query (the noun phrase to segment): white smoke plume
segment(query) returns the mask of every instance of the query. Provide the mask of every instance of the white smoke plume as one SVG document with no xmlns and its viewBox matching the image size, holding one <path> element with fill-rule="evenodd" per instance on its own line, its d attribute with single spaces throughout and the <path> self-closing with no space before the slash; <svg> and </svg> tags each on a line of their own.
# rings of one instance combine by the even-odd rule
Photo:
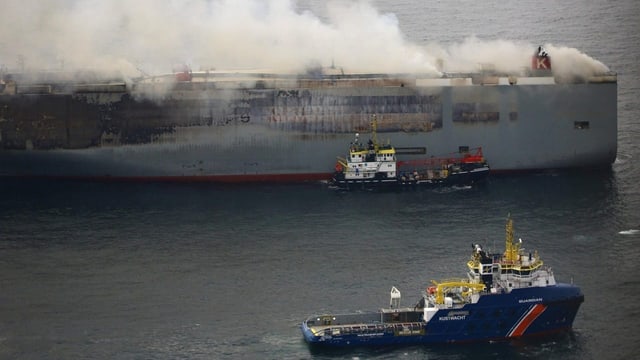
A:
<svg viewBox="0 0 640 360">
<path fill-rule="evenodd" d="M 545 46 L 551 57 L 553 71 L 558 77 L 568 79 L 567 80 L 584 78 L 593 75 L 603 74 L 609 71 L 608 67 L 599 61 L 594 59 L 574 48 L 570 48 L 562 46 L 554 46 L 552 43 Z"/>
<path fill-rule="evenodd" d="M 538 44 L 517 43 L 504 40 L 483 41 L 473 36 L 447 48 L 434 44 L 420 46 L 407 40 L 400 29 L 397 17 L 391 13 L 381 13 L 367 1 L 327 2 L 326 17 L 322 18 L 308 11 L 298 11 L 293 0 L 133 0 L 3 0 L 3 29 L 0 33 L 0 63 L 11 70 L 100 70 L 120 73 L 129 76 L 170 72 L 174 64 L 189 64 L 193 70 L 263 69 L 278 72 L 294 73 L 304 71 L 311 63 L 329 67 L 333 63 L 348 72 L 412 73 L 439 74 L 440 70 L 469 72 L 478 70 L 482 64 L 492 64 L 498 72 L 518 72 L 529 66 L 531 57 Z M 568 71 L 573 76 L 587 76 L 608 71 L 607 67 L 577 50 L 548 44 L 547 49 L 552 59 L 555 71 Z"/>
</svg>

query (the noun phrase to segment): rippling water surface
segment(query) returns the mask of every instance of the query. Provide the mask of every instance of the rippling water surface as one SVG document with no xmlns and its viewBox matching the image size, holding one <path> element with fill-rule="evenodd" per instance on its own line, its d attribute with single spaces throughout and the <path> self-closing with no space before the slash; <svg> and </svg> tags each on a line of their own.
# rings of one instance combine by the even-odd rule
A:
<svg viewBox="0 0 640 360">
<path fill-rule="evenodd" d="M 575 47 L 603 62 L 619 74 L 619 158 L 608 172 L 563 172 L 491 178 L 486 185 L 471 188 L 383 194 L 331 192 L 322 184 L 235 187 L 210 185 L 118 184 L 67 182 L 1 182 L 0 191 L 0 358 L 197 359 L 226 358 L 321 359 L 328 358 L 487 359 L 502 358 L 565 359 L 594 359 L 634 357 L 638 350 L 638 277 L 640 250 L 639 125 L 640 113 L 638 4 L 632 0 L 595 4 L 578 0 L 559 3 L 470 1 L 426 3 L 410 0 L 395 2 L 375 1 L 381 12 L 394 12 L 408 40 L 418 43 L 457 42 L 474 33 L 482 38 L 545 42 Z M 393 284 L 402 291 L 404 303 L 413 303 L 431 279 L 464 275 L 470 243 L 479 242 L 498 250 L 504 242 L 504 218 L 510 213 L 515 220 L 516 235 L 523 238 L 527 247 L 537 249 L 560 281 L 573 281 L 582 287 L 586 299 L 577 316 L 572 333 L 562 337 L 522 343 L 313 352 L 304 343 L 298 327 L 301 320 L 314 312 L 369 310 L 386 305 Z M 319 9 L 319 2 L 309 1 L 298 4 L 302 8 Z"/>
</svg>

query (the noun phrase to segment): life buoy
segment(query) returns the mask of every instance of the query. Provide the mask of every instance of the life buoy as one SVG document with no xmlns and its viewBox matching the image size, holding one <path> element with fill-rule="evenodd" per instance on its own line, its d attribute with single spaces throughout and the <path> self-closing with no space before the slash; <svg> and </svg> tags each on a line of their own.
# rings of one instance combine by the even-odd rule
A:
<svg viewBox="0 0 640 360">
<path fill-rule="evenodd" d="M 335 167 L 335 171 L 338 172 L 342 172 L 343 168 L 341 164 L 339 163 L 340 162 L 336 163 Z"/>
<path fill-rule="evenodd" d="M 436 287 L 434 286 L 429 286 L 427 289 L 428 294 L 432 294 L 431 295 L 435 294 L 436 290 Z"/>
</svg>

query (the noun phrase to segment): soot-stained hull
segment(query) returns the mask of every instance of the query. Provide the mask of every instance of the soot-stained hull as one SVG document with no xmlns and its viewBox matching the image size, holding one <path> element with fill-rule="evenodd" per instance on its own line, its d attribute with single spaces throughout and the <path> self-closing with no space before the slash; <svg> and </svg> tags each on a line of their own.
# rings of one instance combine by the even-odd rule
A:
<svg viewBox="0 0 640 360">
<path fill-rule="evenodd" d="M 132 84 L 110 82 L 78 83 L 16 80 L 5 84 L 0 95 L 0 176 L 95 178 L 131 180 L 148 179 L 175 181 L 305 181 L 331 178 L 336 154 L 340 154 L 355 132 L 367 133 L 372 113 L 377 116 L 380 141 L 390 140 L 396 147 L 424 149 L 427 156 L 441 156 L 481 146 L 493 171 L 525 171 L 547 169 L 608 166 L 615 160 L 617 148 L 617 84 L 615 75 L 601 76 L 578 82 L 561 82 L 550 76 L 511 77 L 468 75 L 434 78 L 403 75 L 351 75 L 306 77 L 265 74 L 202 74 L 196 74 L 188 81 L 176 82 L 174 76 L 145 79 Z M 402 155 L 398 160 L 411 159 L 413 155 Z"/>
</svg>

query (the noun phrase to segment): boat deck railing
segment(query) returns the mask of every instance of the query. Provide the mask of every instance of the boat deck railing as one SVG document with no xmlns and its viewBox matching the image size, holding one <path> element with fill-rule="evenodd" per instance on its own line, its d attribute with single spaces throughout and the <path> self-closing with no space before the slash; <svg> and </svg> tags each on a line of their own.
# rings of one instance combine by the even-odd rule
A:
<svg viewBox="0 0 640 360">
<path fill-rule="evenodd" d="M 397 336 L 402 335 L 424 335 L 425 331 L 425 322 L 422 321 L 418 322 L 388 323 L 368 323 L 343 325 L 321 326 L 309 326 L 309 328 L 315 336 L 334 336 L 349 335 L 372 334 L 377 334 L 384 333 Z"/>
</svg>

